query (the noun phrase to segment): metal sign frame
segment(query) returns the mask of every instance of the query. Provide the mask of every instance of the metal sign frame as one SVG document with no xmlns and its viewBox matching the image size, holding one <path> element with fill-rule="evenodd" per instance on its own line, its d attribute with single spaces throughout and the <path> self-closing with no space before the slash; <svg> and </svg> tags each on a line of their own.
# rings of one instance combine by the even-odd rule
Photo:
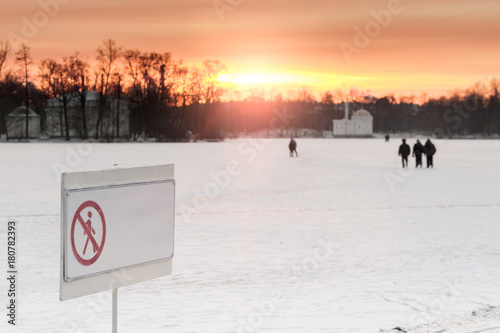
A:
<svg viewBox="0 0 500 333">
<path fill-rule="evenodd" d="M 120 287 L 172 274 L 172 258 L 156 260 L 108 271 L 71 280 L 65 278 L 66 266 L 66 257 L 72 253 L 67 253 L 67 230 L 68 224 L 66 220 L 67 192 L 84 189 L 127 186 L 137 184 L 167 182 L 173 182 L 175 189 L 174 170 L 174 164 L 166 165 L 119 169 L 115 169 L 87 172 L 63 173 L 61 177 L 61 241 L 60 264 L 60 300 L 63 301 L 108 290 L 114 290 Z"/>
</svg>

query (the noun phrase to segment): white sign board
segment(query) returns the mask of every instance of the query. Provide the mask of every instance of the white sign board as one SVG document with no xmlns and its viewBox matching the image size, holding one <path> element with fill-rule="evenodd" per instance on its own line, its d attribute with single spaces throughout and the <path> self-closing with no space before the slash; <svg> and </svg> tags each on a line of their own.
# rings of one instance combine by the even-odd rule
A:
<svg viewBox="0 0 500 333">
<path fill-rule="evenodd" d="M 82 296 L 131 284 L 166 275 L 171 274 L 171 261 L 174 250 L 175 186 L 173 176 L 173 165 L 149 167 L 105 170 L 96 172 L 68 173 L 62 175 L 61 232 L 61 300 Z"/>
</svg>

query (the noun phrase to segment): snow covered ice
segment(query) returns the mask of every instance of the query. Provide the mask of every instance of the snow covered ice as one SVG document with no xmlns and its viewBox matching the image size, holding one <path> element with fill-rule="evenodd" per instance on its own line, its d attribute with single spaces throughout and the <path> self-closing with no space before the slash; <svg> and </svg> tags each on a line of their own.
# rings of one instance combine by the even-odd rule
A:
<svg viewBox="0 0 500 333">
<path fill-rule="evenodd" d="M 437 150 L 433 169 L 415 169 L 413 158 L 408 169 L 403 171 L 397 152 L 400 140 L 394 139 L 387 143 L 380 139 L 301 139 L 297 140 L 299 157 L 289 158 L 288 139 L 242 139 L 217 143 L 133 143 L 111 144 L 53 143 L 1 143 L 0 194 L 1 244 L 5 244 L 8 220 L 15 220 L 18 225 L 18 326 L 9 326 L 4 313 L 0 332 L 106 332 L 111 330 L 111 291 L 63 302 L 59 301 L 60 214 L 60 171 L 82 171 L 112 168 L 174 163 L 177 182 L 175 251 L 173 275 L 118 289 L 118 332 L 220 333 L 247 332 L 320 333 L 377 332 L 397 327 L 408 328 L 437 321 L 451 322 L 481 307 L 500 304 L 500 167 L 500 141 L 435 140 Z M 484 315 L 480 326 L 450 324 L 448 332 L 467 332 L 467 327 L 480 331 L 500 332 L 498 316 Z M 0 299 L 5 310 L 7 281 L 2 277 Z M 0 264 L 6 273 L 6 254 L 2 254 Z"/>
</svg>

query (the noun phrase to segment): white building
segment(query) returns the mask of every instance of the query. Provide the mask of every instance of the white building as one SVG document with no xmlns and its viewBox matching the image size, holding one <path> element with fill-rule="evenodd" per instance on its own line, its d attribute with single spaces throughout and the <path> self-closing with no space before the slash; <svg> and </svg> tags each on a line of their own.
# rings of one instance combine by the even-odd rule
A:
<svg viewBox="0 0 500 333">
<path fill-rule="evenodd" d="M 40 134 L 41 122 L 41 117 L 35 112 L 32 109 L 28 108 L 24 105 L 22 105 L 14 110 L 6 116 L 7 130 L 7 140 L 12 139 L 21 139 L 26 137 L 26 110 L 28 113 L 28 126 L 29 138 L 38 138 Z"/>
<path fill-rule="evenodd" d="M 362 109 L 357 111 L 353 113 L 351 119 L 348 118 L 348 110 L 346 105 L 346 114 L 344 119 L 337 120 L 333 120 L 333 135 L 336 137 L 371 137 L 373 134 L 373 118 L 371 114 L 366 110 Z"/>
<path fill-rule="evenodd" d="M 113 135 L 113 137 L 122 137 L 126 138 L 130 136 L 130 111 L 126 100 L 113 98 L 108 95 L 106 106 L 103 112 L 100 125 L 101 129 L 100 136 Z M 52 137 L 64 137 L 65 123 L 65 119 L 63 115 L 63 108 L 61 98 L 54 98 L 47 101 L 46 116 L 46 130 L 48 135 Z M 83 131 L 83 117 L 81 109 L 80 97 L 76 92 L 68 96 L 68 102 L 67 106 L 68 114 L 68 126 L 69 136 L 78 138 L 82 137 Z M 87 91 L 85 101 L 85 117 L 88 137 L 94 137 L 96 132 L 97 119 L 99 114 L 101 97 L 96 91 Z"/>
</svg>

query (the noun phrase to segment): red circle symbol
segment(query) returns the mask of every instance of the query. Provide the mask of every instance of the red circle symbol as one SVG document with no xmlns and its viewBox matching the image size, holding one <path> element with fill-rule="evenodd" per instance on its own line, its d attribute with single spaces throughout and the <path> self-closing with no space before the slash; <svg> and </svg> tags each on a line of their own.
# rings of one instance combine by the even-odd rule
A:
<svg viewBox="0 0 500 333">
<path fill-rule="evenodd" d="M 105 218 L 102 210 L 96 202 L 92 201 L 86 201 L 80 205 L 76 212 L 72 221 L 71 230 L 71 244 L 74 255 L 80 264 L 87 266 L 91 265 L 98 259 L 102 252 L 104 246 L 106 235 L 106 227 Z M 80 252 L 77 250 L 77 246 L 75 240 L 75 228 L 78 223 L 82 228 L 84 237 L 86 237 L 84 246 L 79 246 Z M 102 237 L 99 244 L 95 237 L 96 233 L 95 229 L 92 225 L 92 221 L 95 221 L 97 216 L 100 217 L 101 223 Z M 84 259 L 83 257 L 88 250 L 90 254 L 94 251 L 94 255 L 88 259 Z M 86 214 L 81 215 L 84 210 Z M 96 214 L 92 214 L 93 211 L 98 213 Z"/>
</svg>

